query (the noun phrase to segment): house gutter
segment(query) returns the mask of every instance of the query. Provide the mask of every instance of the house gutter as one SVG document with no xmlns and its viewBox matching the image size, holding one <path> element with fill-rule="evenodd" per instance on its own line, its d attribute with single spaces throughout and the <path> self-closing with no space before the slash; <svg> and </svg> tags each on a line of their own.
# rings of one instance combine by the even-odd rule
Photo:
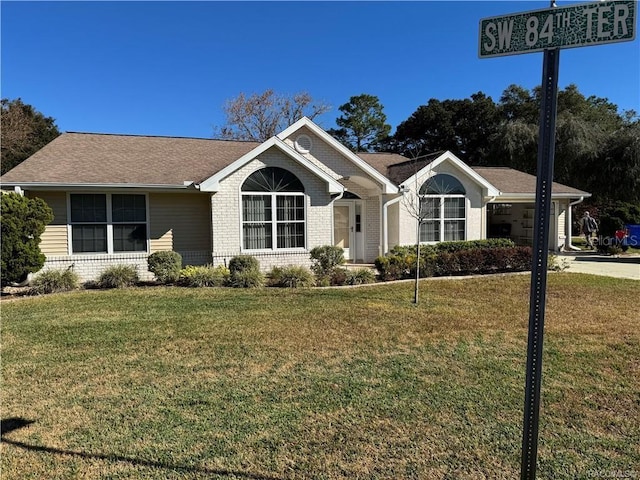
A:
<svg viewBox="0 0 640 480">
<path fill-rule="evenodd" d="M 13 182 L 9 182 L 3 183 L 3 186 L 12 186 L 16 192 L 24 192 L 24 190 L 44 189 L 49 190 L 88 189 L 130 189 L 153 190 L 199 190 L 199 185 L 192 181 L 185 181 L 182 185 L 170 184 L 148 184 L 126 183 L 85 183 L 79 184 L 59 183 Z"/>
<path fill-rule="evenodd" d="M 383 203 L 382 208 L 382 232 L 383 242 L 381 255 L 387 254 L 388 250 L 388 233 L 389 228 L 388 221 L 388 207 L 398 202 L 403 199 L 406 191 L 401 185 L 400 191 L 401 195 L 397 197 L 391 199 Z"/>
<path fill-rule="evenodd" d="M 565 250 L 576 251 L 580 250 L 579 248 L 572 245 L 572 207 L 584 201 L 584 196 L 582 196 L 574 202 L 570 202 L 568 207 L 567 216 L 566 229 Z"/>
</svg>

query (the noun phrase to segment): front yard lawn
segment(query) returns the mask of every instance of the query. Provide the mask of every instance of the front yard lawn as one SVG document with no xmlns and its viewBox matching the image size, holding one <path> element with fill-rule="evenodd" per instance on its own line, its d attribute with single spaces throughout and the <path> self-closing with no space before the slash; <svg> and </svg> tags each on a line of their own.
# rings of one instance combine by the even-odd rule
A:
<svg viewBox="0 0 640 480">
<path fill-rule="evenodd" d="M 349 289 L 263 290 L 152 288 L 78 292 L 2 302 L 2 403 L 3 437 L 0 449 L 2 478 L 293 479 L 511 479 L 519 477 L 529 289 L 529 274 L 421 281 L 421 305 L 412 305 L 413 283 L 406 282 Z M 570 479 L 623 474 L 640 476 L 640 322 L 637 303 L 640 283 L 587 275 L 558 273 L 549 275 L 538 473 L 539 479 Z"/>
</svg>

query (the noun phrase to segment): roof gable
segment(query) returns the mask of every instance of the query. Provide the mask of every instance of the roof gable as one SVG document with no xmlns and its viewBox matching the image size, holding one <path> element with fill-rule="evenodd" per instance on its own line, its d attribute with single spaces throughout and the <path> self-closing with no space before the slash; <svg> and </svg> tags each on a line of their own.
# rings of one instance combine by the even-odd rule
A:
<svg viewBox="0 0 640 480">
<path fill-rule="evenodd" d="M 427 175 L 439 165 L 446 162 L 451 164 L 468 176 L 471 180 L 482 188 L 485 195 L 491 197 L 500 195 L 500 190 L 486 179 L 467 165 L 450 151 L 444 151 L 425 166 L 402 182 L 399 187 L 406 189 L 409 188 L 419 179 Z"/>
<path fill-rule="evenodd" d="M 219 189 L 220 182 L 228 176 L 253 160 L 258 156 L 274 146 L 279 150 L 293 160 L 327 183 L 328 193 L 340 193 L 344 191 L 344 187 L 339 182 L 298 153 L 277 137 L 272 137 L 216 173 L 200 183 L 200 191 L 214 192 Z"/>
<path fill-rule="evenodd" d="M 339 142 L 307 117 L 303 117 L 276 136 L 281 140 L 283 140 L 291 136 L 297 131 L 305 127 L 311 131 L 318 137 L 348 160 L 354 164 L 382 185 L 383 193 L 388 194 L 398 193 L 398 189 L 394 183 L 384 174 L 377 170 L 353 152 Z"/>
</svg>

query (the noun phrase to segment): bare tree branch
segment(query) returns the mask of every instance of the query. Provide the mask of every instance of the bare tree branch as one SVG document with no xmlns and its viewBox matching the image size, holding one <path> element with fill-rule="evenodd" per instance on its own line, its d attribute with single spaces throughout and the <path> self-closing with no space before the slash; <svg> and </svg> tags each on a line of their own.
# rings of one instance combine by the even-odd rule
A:
<svg viewBox="0 0 640 480">
<path fill-rule="evenodd" d="M 259 94 L 255 93 L 249 96 L 241 93 L 235 98 L 227 100 L 223 108 L 226 118 L 226 124 L 221 127 L 214 128 L 214 137 L 223 139 L 248 140 L 262 142 L 275 135 L 304 116 L 312 119 L 330 110 L 330 106 L 321 102 L 315 102 L 308 92 L 301 92 L 290 96 L 278 94 L 271 88 Z"/>
</svg>

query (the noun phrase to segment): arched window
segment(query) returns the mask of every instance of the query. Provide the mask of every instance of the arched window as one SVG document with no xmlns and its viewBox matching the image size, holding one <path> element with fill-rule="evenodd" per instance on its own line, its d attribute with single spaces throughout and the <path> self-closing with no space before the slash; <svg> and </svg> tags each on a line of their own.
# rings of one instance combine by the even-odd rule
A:
<svg viewBox="0 0 640 480">
<path fill-rule="evenodd" d="M 424 182 L 420 189 L 420 195 L 443 195 L 466 194 L 466 191 L 460 181 L 451 175 L 447 174 L 438 174 Z"/>
<path fill-rule="evenodd" d="M 241 186 L 242 204 L 243 250 L 273 250 L 278 249 L 305 248 L 305 203 L 304 186 L 296 176 L 287 170 L 277 167 L 266 167 L 251 174 Z"/>
<path fill-rule="evenodd" d="M 433 242 L 466 240 L 466 190 L 460 181 L 451 175 L 447 174 L 438 174 L 425 181 L 419 190 L 420 200 L 420 242 Z"/>
</svg>

